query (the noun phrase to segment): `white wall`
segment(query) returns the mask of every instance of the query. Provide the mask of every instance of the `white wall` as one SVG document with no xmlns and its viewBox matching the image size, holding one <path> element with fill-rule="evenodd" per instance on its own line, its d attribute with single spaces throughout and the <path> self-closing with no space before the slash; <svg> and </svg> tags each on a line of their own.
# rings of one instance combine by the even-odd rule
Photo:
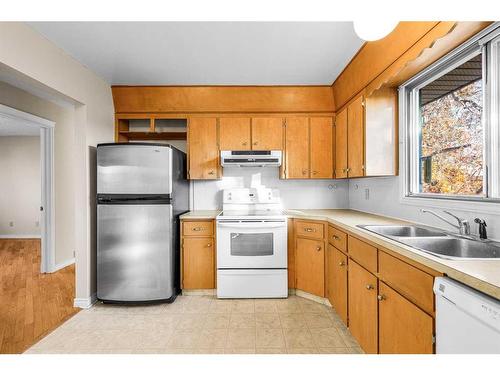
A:
<svg viewBox="0 0 500 375">
<path fill-rule="evenodd" d="M 388 216 L 400 218 L 425 224 L 452 231 L 457 230 L 431 215 L 420 212 L 421 208 L 435 209 L 439 214 L 441 210 L 433 205 L 420 205 L 418 206 L 406 204 L 401 202 L 400 180 L 402 177 L 387 177 L 356 179 L 349 180 L 349 208 Z M 486 220 L 489 237 L 495 239 L 500 239 L 500 207 L 498 214 L 477 212 L 476 210 L 449 208 L 451 212 L 470 221 L 472 233 L 478 234 L 478 226 L 473 222 L 474 218 L 478 217 Z M 369 199 L 365 200 L 365 189 L 369 189 Z M 452 221 L 456 220 L 451 218 Z"/>
<path fill-rule="evenodd" d="M 113 142 L 114 110 L 110 85 L 24 23 L 12 22 L 0 22 L 0 62 L 16 72 L 28 81 L 35 83 L 53 94 L 55 93 L 75 103 L 75 122 L 73 142 L 69 143 L 65 156 L 67 160 L 71 160 L 73 173 L 66 175 L 66 179 L 72 179 L 74 184 L 72 197 L 73 209 L 76 213 L 74 226 L 71 232 L 75 239 L 76 261 L 76 297 L 79 304 L 84 305 L 95 291 L 95 230 L 94 226 L 95 204 L 93 165 L 90 161 L 91 147 L 101 142 Z"/>
<path fill-rule="evenodd" d="M 39 209 L 41 198 L 40 153 L 40 136 L 1 136 L 0 142 L 0 237 L 40 237 L 40 213 Z M 13 227 L 9 226 L 12 221 Z"/>
<path fill-rule="evenodd" d="M 55 122 L 54 139 L 54 180 L 55 202 L 55 264 L 65 264 L 74 258 L 75 244 L 74 232 L 75 228 L 74 191 L 74 179 L 72 178 L 74 165 L 73 150 L 75 118 L 75 111 L 73 107 L 62 107 L 5 83 L 0 82 L 0 103 L 5 105 Z M 40 180 L 37 185 L 40 186 Z"/>
<path fill-rule="evenodd" d="M 221 209 L 222 201 L 222 190 L 227 188 L 264 186 L 279 189 L 284 207 L 287 208 L 348 208 L 348 182 L 339 180 L 280 180 L 278 168 L 226 168 L 223 172 L 224 176 L 221 180 L 215 181 L 194 181 L 193 186 L 193 208 L 199 210 L 206 210 Z"/>
</svg>

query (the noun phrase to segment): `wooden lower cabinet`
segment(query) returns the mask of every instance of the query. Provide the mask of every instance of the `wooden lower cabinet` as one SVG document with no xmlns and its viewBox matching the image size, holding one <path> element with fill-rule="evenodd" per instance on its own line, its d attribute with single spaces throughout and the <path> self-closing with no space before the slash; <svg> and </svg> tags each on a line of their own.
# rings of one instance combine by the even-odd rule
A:
<svg viewBox="0 0 500 375">
<path fill-rule="evenodd" d="M 379 318 L 379 353 L 384 354 L 432 354 L 434 349 L 433 346 L 433 318 L 384 283 L 380 281 L 379 290 L 380 299 L 378 308 Z"/>
<path fill-rule="evenodd" d="M 306 238 L 296 238 L 295 247 L 295 271 L 296 281 L 295 285 L 297 289 L 310 293 L 314 295 L 324 297 L 325 293 L 325 260 L 324 241 Z"/>
<path fill-rule="evenodd" d="M 183 289 L 211 289 L 215 288 L 215 261 L 214 240 L 211 238 L 183 238 Z"/>
<path fill-rule="evenodd" d="M 378 288 L 377 278 L 354 261 L 350 261 L 348 275 L 348 302 L 349 328 L 352 334 L 366 353 L 375 354 L 378 352 L 378 321 L 377 312 L 378 302 L 377 298 Z"/>
<path fill-rule="evenodd" d="M 214 289 L 216 284 L 215 280 L 216 250 L 214 234 L 214 220 L 181 220 L 181 289 Z"/>
<path fill-rule="evenodd" d="M 326 295 L 332 306 L 343 321 L 347 325 L 347 307 L 348 280 L 347 265 L 348 263 L 347 256 L 331 245 L 328 245 L 328 249 L 326 257 L 327 266 L 326 267 Z"/>
</svg>

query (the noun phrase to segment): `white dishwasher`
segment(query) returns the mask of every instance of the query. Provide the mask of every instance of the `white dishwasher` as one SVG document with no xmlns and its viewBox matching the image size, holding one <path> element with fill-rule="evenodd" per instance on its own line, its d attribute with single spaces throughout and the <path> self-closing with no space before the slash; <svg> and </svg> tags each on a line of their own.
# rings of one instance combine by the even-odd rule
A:
<svg viewBox="0 0 500 375">
<path fill-rule="evenodd" d="M 436 353 L 441 354 L 500 354 L 500 301 L 486 295 L 451 279 L 444 277 L 440 277 L 435 279 L 434 290 L 436 297 Z"/>
</svg>

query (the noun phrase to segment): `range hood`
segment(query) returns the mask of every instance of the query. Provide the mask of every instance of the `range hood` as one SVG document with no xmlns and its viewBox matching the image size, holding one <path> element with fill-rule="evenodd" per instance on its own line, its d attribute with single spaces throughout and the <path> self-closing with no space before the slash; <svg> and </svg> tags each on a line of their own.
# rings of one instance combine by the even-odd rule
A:
<svg viewBox="0 0 500 375">
<path fill-rule="evenodd" d="M 278 150 L 272 150 L 270 151 L 221 151 L 221 165 L 224 167 L 277 167 L 281 166 L 282 156 L 282 151 Z"/>
</svg>

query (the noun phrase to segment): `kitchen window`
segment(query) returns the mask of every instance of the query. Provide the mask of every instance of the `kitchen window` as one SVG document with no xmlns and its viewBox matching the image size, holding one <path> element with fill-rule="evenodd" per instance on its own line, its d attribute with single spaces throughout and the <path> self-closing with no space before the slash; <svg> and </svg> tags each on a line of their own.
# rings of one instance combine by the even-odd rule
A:
<svg viewBox="0 0 500 375">
<path fill-rule="evenodd" d="M 401 121 L 406 125 L 404 130 L 405 138 L 405 196 L 412 198 L 431 198 L 463 200 L 498 201 L 500 197 L 499 190 L 500 165 L 499 156 L 499 143 L 500 53 L 500 24 L 496 23 L 485 30 L 423 71 L 400 87 Z"/>
</svg>

